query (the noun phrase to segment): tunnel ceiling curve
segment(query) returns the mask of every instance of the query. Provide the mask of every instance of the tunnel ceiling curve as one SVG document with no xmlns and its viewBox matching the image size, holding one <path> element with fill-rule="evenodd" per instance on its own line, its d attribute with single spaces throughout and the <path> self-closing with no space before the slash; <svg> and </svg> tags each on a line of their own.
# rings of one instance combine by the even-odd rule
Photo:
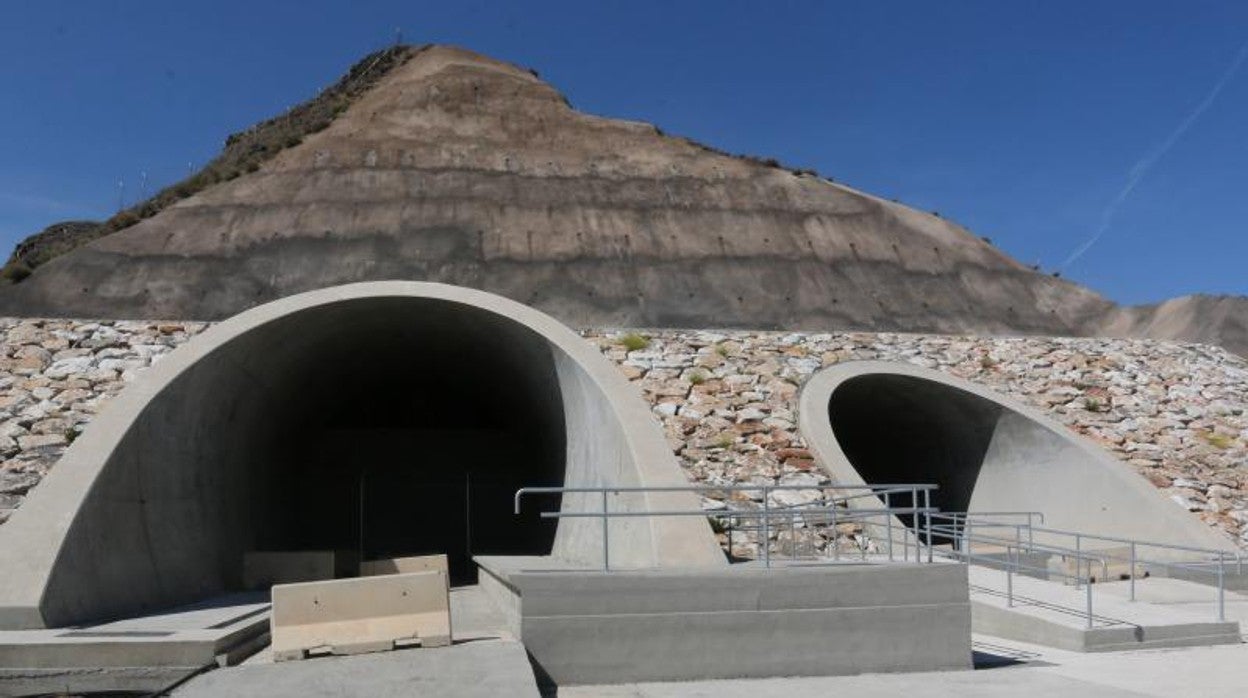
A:
<svg viewBox="0 0 1248 698">
<path fill-rule="evenodd" d="M 519 486 L 686 485 L 659 427 L 635 390 L 593 346 L 550 317 L 493 294 L 427 282 L 374 282 L 337 287 L 293 296 L 253 309 L 209 329 L 142 374 L 98 416 L 0 533 L 0 628 L 41 627 L 112 617 L 193 601 L 239 588 L 243 553 L 253 550 L 343 549 L 366 558 L 444 552 L 450 556 L 453 577 L 471 580 L 473 554 L 545 555 L 590 565 L 601 558 L 601 524 L 592 518 L 549 520 L 512 515 L 512 495 Z M 613 563 L 643 567 L 724 564 L 706 521 L 683 517 L 672 519 L 621 519 L 611 525 Z M 693 495 L 664 493 L 621 498 L 618 507 L 697 508 Z M 598 500 L 570 494 L 533 507 L 587 510 Z"/>
<path fill-rule="evenodd" d="M 903 363 L 865 361 L 837 364 L 814 374 L 803 387 L 799 399 L 799 427 L 819 465 L 836 481 L 846 483 L 932 483 L 940 486 L 931 503 L 945 511 L 1042 511 L 1047 527 L 1118 537 L 1231 550 L 1231 543 L 1210 532 L 1202 522 L 1174 505 L 1143 478 L 1103 449 L 1031 408 L 974 383 L 935 371 Z"/>
</svg>

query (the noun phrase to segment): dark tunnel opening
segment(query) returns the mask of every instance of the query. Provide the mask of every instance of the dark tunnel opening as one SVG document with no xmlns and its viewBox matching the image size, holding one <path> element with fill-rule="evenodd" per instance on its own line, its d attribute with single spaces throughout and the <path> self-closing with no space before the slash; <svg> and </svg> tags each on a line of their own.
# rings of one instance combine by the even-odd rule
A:
<svg viewBox="0 0 1248 698">
<path fill-rule="evenodd" d="M 944 511 L 967 511 L 1003 408 L 996 404 L 967 392 L 933 381 L 903 375 L 873 374 L 850 378 L 837 387 L 829 400 L 828 413 L 835 437 L 846 457 L 865 482 L 873 484 L 934 483 L 940 487 L 932 495 L 932 505 Z M 902 517 L 909 526 L 912 517 Z"/>
<path fill-rule="evenodd" d="M 264 362 L 266 401 L 276 406 L 256 448 L 264 452 L 266 467 L 256 468 L 250 519 L 255 522 L 252 548 L 258 550 L 338 550 L 358 554 L 361 560 L 439 553 L 447 554 L 453 585 L 476 582 L 473 554 L 548 554 L 553 544 L 556 521 L 512 514 L 512 496 L 518 487 L 563 483 L 566 439 L 562 400 L 553 357 L 546 339 L 516 323 L 476 309 L 426 301 L 373 299 L 357 308 L 319 310 L 315 325 L 296 315 L 262 328 L 259 343 L 280 345 L 281 362 Z"/>
</svg>

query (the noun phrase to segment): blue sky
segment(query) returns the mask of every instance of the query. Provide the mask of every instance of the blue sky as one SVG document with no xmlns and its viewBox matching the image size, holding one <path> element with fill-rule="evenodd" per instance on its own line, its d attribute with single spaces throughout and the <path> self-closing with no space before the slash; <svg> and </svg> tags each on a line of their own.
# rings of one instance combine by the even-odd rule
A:
<svg viewBox="0 0 1248 698">
<path fill-rule="evenodd" d="M 1248 40 L 1248 2 L 1055 0 L 868 2 L 369 2 L 140 2 L 6 2 L 0 29 L 0 244 L 6 253 L 17 240 L 56 220 L 105 217 L 117 209 L 119 194 L 131 204 L 145 184 L 149 194 L 214 156 L 226 136 L 313 95 L 364 54 L 391 42 L 398 27 L 405 41 L 453 43 L 534 68 L 583 111 L 644 121 L 731 151 L 768 156 L 956 220 L 1027 264 L 1040 263 L 1122 302 L 1141 303 L 1193 292 L 1248 294 L 1248 66 L 1232 71 Z M 1066 263 L 1097 234 L 1096 244 Z"/>
</svg>

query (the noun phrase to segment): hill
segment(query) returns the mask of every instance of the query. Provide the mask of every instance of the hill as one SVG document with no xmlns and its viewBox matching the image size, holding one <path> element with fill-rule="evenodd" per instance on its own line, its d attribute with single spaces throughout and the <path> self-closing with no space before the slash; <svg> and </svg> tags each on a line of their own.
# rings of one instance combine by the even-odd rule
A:
<svg viewBox="0 0 1248 698">
<path fill-rule="evenodd" d="M 191 186 L 176 186 L 128 220 L 111 222 L 104 232 L 35 268 L 24 280 L 0 291 L 0 312 L 19 315 L 216 319 L 291 293 L 346 282 L 380 279 L 433 280 L 485 289 L 536 306 L 573 325 L 841 329 L 1063 335 L 1099 333 L 1111 315 L 1114 329 L 1161 328 L 1142 311 L 1124 310 L 1084 287 L 1036 272 L 950 221 L 767 160 L 729 155 L 645 124 L 583 114 L 531 71 L 456 47 L 398 47 L 383 55 L 385 70 L 354 70 L 329 92 L 333 100 L 301 105 L 298 128 L 274 119 L 230 140 L 223 155 Z"/>
</svg>

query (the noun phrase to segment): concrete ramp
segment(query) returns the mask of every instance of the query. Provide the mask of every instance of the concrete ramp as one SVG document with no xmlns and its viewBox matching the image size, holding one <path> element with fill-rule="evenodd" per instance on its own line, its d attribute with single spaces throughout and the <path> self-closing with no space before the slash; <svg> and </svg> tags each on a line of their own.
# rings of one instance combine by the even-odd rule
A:
<svg viewBox="0 0 1248 698">
<path fill-rule="evenodd" d="M 1234 619 L 1218 623 L 1214 604 L 1197 607 L 1126 600 L 1121 582 L 1093 585 L 1093 623 L 1088 627 L 1086 609 L 1087 589 L 1020 575 L 1013 575 L 1013 606 L 1008 603 L 1006 574 L 999 570 L 974 565 L 969 567 L 973 630 L 979 633 L 1074 651 L 1095 652 L 1240 643 L 1240 624 Z M 1210 588 L 1200 585 L 1185 583 L 1209 597 Z M 1136 580 L 1142 588 L 1154 580 Z M 1183 584 L 1177 580 L 1155 580 Z"/>
</svg>

